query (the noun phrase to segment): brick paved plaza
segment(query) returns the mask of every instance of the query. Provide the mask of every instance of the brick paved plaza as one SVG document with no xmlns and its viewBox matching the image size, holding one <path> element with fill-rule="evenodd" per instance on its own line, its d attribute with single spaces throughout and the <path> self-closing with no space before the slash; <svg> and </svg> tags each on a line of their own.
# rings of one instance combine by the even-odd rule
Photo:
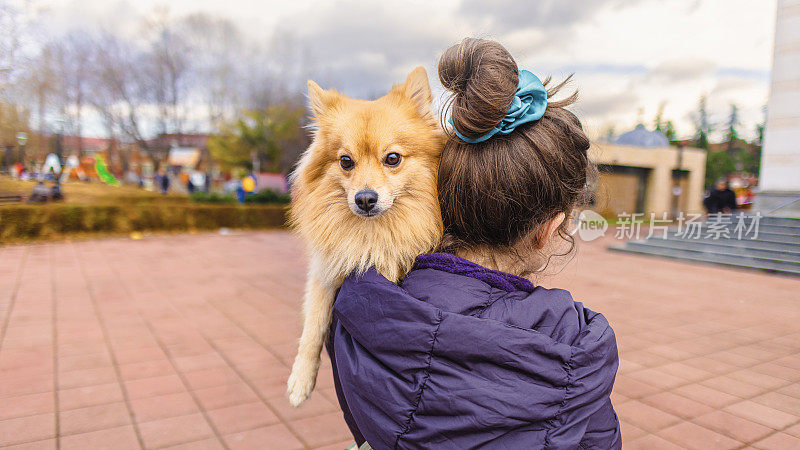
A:
<svg viewBox="0 0 800 450">
<path fill-rule="evenodd" d="M 285 382 L 300 329 L 298 311 L 305 274 L 299 241 L 285 232 L 159 236 L 140 240 L 118 239 L 0 247 L 0 446 L 31 449 L 145 448 L 343 448 L 352 442 L 338 411 L 328 361 L 323 365 L 317 389 L 308 403 L 293 411 L 284 397 Z M 584 243 L 577 258 L 544 284 L 571 289 L 575 297 L 608 317 L 617 332 L 622 364 L 615 386 L 614 402 L 622 422 L 626 449 L 693 448 L 800 448 L 800 279 L 632 256 L 605 251 L 606 242 Z"/>
</svg>

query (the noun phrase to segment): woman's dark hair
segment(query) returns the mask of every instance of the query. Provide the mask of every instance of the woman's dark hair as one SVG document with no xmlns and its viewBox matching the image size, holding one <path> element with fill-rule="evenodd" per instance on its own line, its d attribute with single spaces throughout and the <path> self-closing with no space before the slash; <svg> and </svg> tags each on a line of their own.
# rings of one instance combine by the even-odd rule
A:
<svg viewBox="0 0 800 450">
<path fill-rule="evenodd" d="M 451 134 L 442 153 L 438 178 L 438 191 L 445 231 L 442 249 L 451 251 L 463 248 L 487 247 L 494 248 L 514 246 L 524 237 L 535 231 L 533 246 L 540 248 L 544 243 L 541 226 L 561 212 L 569 217 L 573 209 L 582 202 L 587 181 L 596 171 L 587 154 L 590 144 L 577 117 L 565 108 L 577 100 L 576 92 L 561 101 L 549 101 L 545 114 L 540 120 L 519 126 L 506 136 L 498 134 L 481 143 L 467 143 Z M 519 78 L 518 66 L 511 55 L 501 44 L 489 40 L 468 38 L 446 50 L 439 62 L 438 71 L 441 84 L 453 94 L 449 103 L 453 126 L 462 134 L 471 138 L 479 137 L 500 123 L 513 101 Z M 550 78 L 543 81 L 550 100 L 570 79 L 548 89 Z M 559 234 L 574 244 L 567 230 L 569 220 L 564 220 L 559 229 Z M 446 117 L 447 103 L 441 117 Z"/>
</svg>

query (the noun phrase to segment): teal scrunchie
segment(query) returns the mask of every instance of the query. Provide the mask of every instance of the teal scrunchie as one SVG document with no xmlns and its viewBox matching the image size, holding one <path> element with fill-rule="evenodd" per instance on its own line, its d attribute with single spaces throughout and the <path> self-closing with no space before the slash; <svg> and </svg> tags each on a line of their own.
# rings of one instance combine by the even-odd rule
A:
<svg viewBox="0 0 800 450">
<path fill-rule="evenodd" d="M 504 135 L 508 134 L 520 125 L 538 120 L 544 115 L 547 105 L 547 92 L 539 78 L 528 70 L 520 70 L 519 75 L 519 81 L 514 99 L 506 115 L 500 123 L 487 133 L 477 138 L 470 138 L 460 133 L 454 126 L 455 134 L 463 141 L 469 143 L 477 143 L 485 141 L 498 133 Z M 452 117 L 447 121 L 453 126 Z"/>
</svg>

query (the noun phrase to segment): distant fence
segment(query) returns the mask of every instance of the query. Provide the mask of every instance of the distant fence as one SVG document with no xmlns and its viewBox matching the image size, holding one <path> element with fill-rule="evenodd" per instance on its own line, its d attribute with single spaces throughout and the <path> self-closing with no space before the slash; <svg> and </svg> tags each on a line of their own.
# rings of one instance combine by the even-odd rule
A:
<svg viewBox="0 0 800 450">
<path fill-rule="evenodd" d="M 0 244 L 12 242 L 57 238 L 75 234 L 98 233 L 123 233 L 153 231 L 176 231 L 213 230 L 221 228 L 252 229 L 278 228 L 286 226 L 286 205 L 261 205 L 171 204 L 141 203 L 122 205 L 80 205 L 58 204 L 32 205 L 0 205 Z"/>
</svg>

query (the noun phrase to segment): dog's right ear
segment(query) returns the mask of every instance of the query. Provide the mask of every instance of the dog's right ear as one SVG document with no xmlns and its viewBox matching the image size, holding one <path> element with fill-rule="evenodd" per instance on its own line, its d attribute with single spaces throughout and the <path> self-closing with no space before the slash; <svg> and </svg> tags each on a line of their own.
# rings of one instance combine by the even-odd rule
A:
<svg viewBox="0 0 800 450">
<path fill-rule="evenodd" d="M 311 80 L 308 80 L 308 93 L 311 111 L 314 117 L 317 118 L 321 117 L 336 99 L 335 92 L 323 90 L 318 84 Z"/>
<path fill-rule="evenodd" d="M 432 96 L 427 74 L 425 68 L 421 66 L 414 69 L 408 76 L 406 80 L 401 86 L 406 97 L 413 102 L 422 117 L 428 117 L 432 115 Z"/>
</svg>

